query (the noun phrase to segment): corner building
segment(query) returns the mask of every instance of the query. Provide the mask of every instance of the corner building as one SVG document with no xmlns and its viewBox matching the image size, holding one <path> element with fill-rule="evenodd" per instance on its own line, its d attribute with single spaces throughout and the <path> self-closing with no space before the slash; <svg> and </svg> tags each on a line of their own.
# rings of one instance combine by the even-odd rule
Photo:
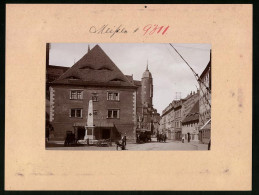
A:
<svg viewBox="0 0 259 195">
<path fill-rule="evenodd" d="M 142 81 L 133 80 L 133 76 L 124 75 L 106 54 L 98 44 L 93 49 L 89 49 L 87 53 L 77 62 L 57 79 L 50 83 L 50 115 L 49 119 L 54 130 L 51 134 L 50 139 L 55 140 L 64 140 L 67 131 L 74 132 L 77 139 L 84 139 L 87 120 L 88 115 L 93 115 L 94 131 L 93 131 L 95 139 L 106 139 L 110 138 L 113 140 L 119 139 L 125 132 L 128 139 L 135 139 L 136 135 L 136 129 L 141 128 L 154 129 L 153 125 L 153 115 L 157 116 L 156 110 L 152 107 L 153 87 L 152 77 L 148 69 L 144 72 Z M 89 100 L 93 100 L 93 113 L 88 113 Z"/>
</svg>

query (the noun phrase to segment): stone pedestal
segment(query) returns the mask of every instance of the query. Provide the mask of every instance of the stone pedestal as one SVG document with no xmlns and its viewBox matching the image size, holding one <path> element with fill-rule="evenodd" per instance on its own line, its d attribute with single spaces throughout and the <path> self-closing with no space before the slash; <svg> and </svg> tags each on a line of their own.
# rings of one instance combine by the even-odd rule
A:
<svg viewBox="0 0 259 195">
<path fill-rule="evenodd" d="M 198 142 L 199 141 L 198 138 L 198 134 L 194 134 L 194 139 L 192 140 Z"/>
<path fill-rule="evenodd" d="M 94 140 L 95 139 L 94 132 L 94 127 L 93 126 L 91 127 L 86 126 L 85 128 L 86 130 L 85 131 L 85 135 L 84 140 L 90 139 L 88 140 Z"/>
</svg>

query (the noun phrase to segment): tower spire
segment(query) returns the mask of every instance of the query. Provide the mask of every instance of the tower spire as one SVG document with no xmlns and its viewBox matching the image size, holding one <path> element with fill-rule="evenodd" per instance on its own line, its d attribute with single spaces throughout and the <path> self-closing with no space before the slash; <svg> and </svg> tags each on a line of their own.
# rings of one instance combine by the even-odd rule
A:
<svg viewBox="0 0 259 195">
<path fill-rule="evenodd" d="M 146 69 L 148 72 L 148 61 L 147 59 L 147 64 Z"/>
</svg>

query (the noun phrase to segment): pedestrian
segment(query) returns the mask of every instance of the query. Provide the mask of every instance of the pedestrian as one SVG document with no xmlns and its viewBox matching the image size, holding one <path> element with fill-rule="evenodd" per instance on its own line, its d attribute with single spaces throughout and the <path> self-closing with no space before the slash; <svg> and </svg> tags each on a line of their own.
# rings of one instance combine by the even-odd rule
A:
<svg viewBox="0 0 259 195">
<path fill-rule="evenodd" d="M 211 144 L 211 139 L 208 144 L 208 150 L 210 150 Z"/>
<path fill-rule="evenodd" d="M 185 136 L 183 134 L 182 138 L 182 142 L 183 144 L 185 140 Z"/>
<path fill-rule="evenodd" d="M 188 133 L 188 142 L 190 142 L 190 133 Z"/>
<path fill-rule="evenodd" d="M 126 132 L 122 139 L 122 143 L 125 147 L 126 146 Z"/>
</svg>

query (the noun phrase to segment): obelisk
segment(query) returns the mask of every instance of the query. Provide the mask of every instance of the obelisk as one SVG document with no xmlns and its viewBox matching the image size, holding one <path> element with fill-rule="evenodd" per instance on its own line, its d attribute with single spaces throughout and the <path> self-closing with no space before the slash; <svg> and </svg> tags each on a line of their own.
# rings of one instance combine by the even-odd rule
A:
<svg viewBox="0 0 259 195">
<path fill-rule="evenodd" d="M 84 139 L 86 140 L 87 139 L 91 139 L 91 140 L 95 139 L 94 132 L 93 116 L 93 101 L 91 100 L 89 100 L 88 112 L 87 119 L 87 123 L 85 129 L 85 135 Z"/>
</svg>

